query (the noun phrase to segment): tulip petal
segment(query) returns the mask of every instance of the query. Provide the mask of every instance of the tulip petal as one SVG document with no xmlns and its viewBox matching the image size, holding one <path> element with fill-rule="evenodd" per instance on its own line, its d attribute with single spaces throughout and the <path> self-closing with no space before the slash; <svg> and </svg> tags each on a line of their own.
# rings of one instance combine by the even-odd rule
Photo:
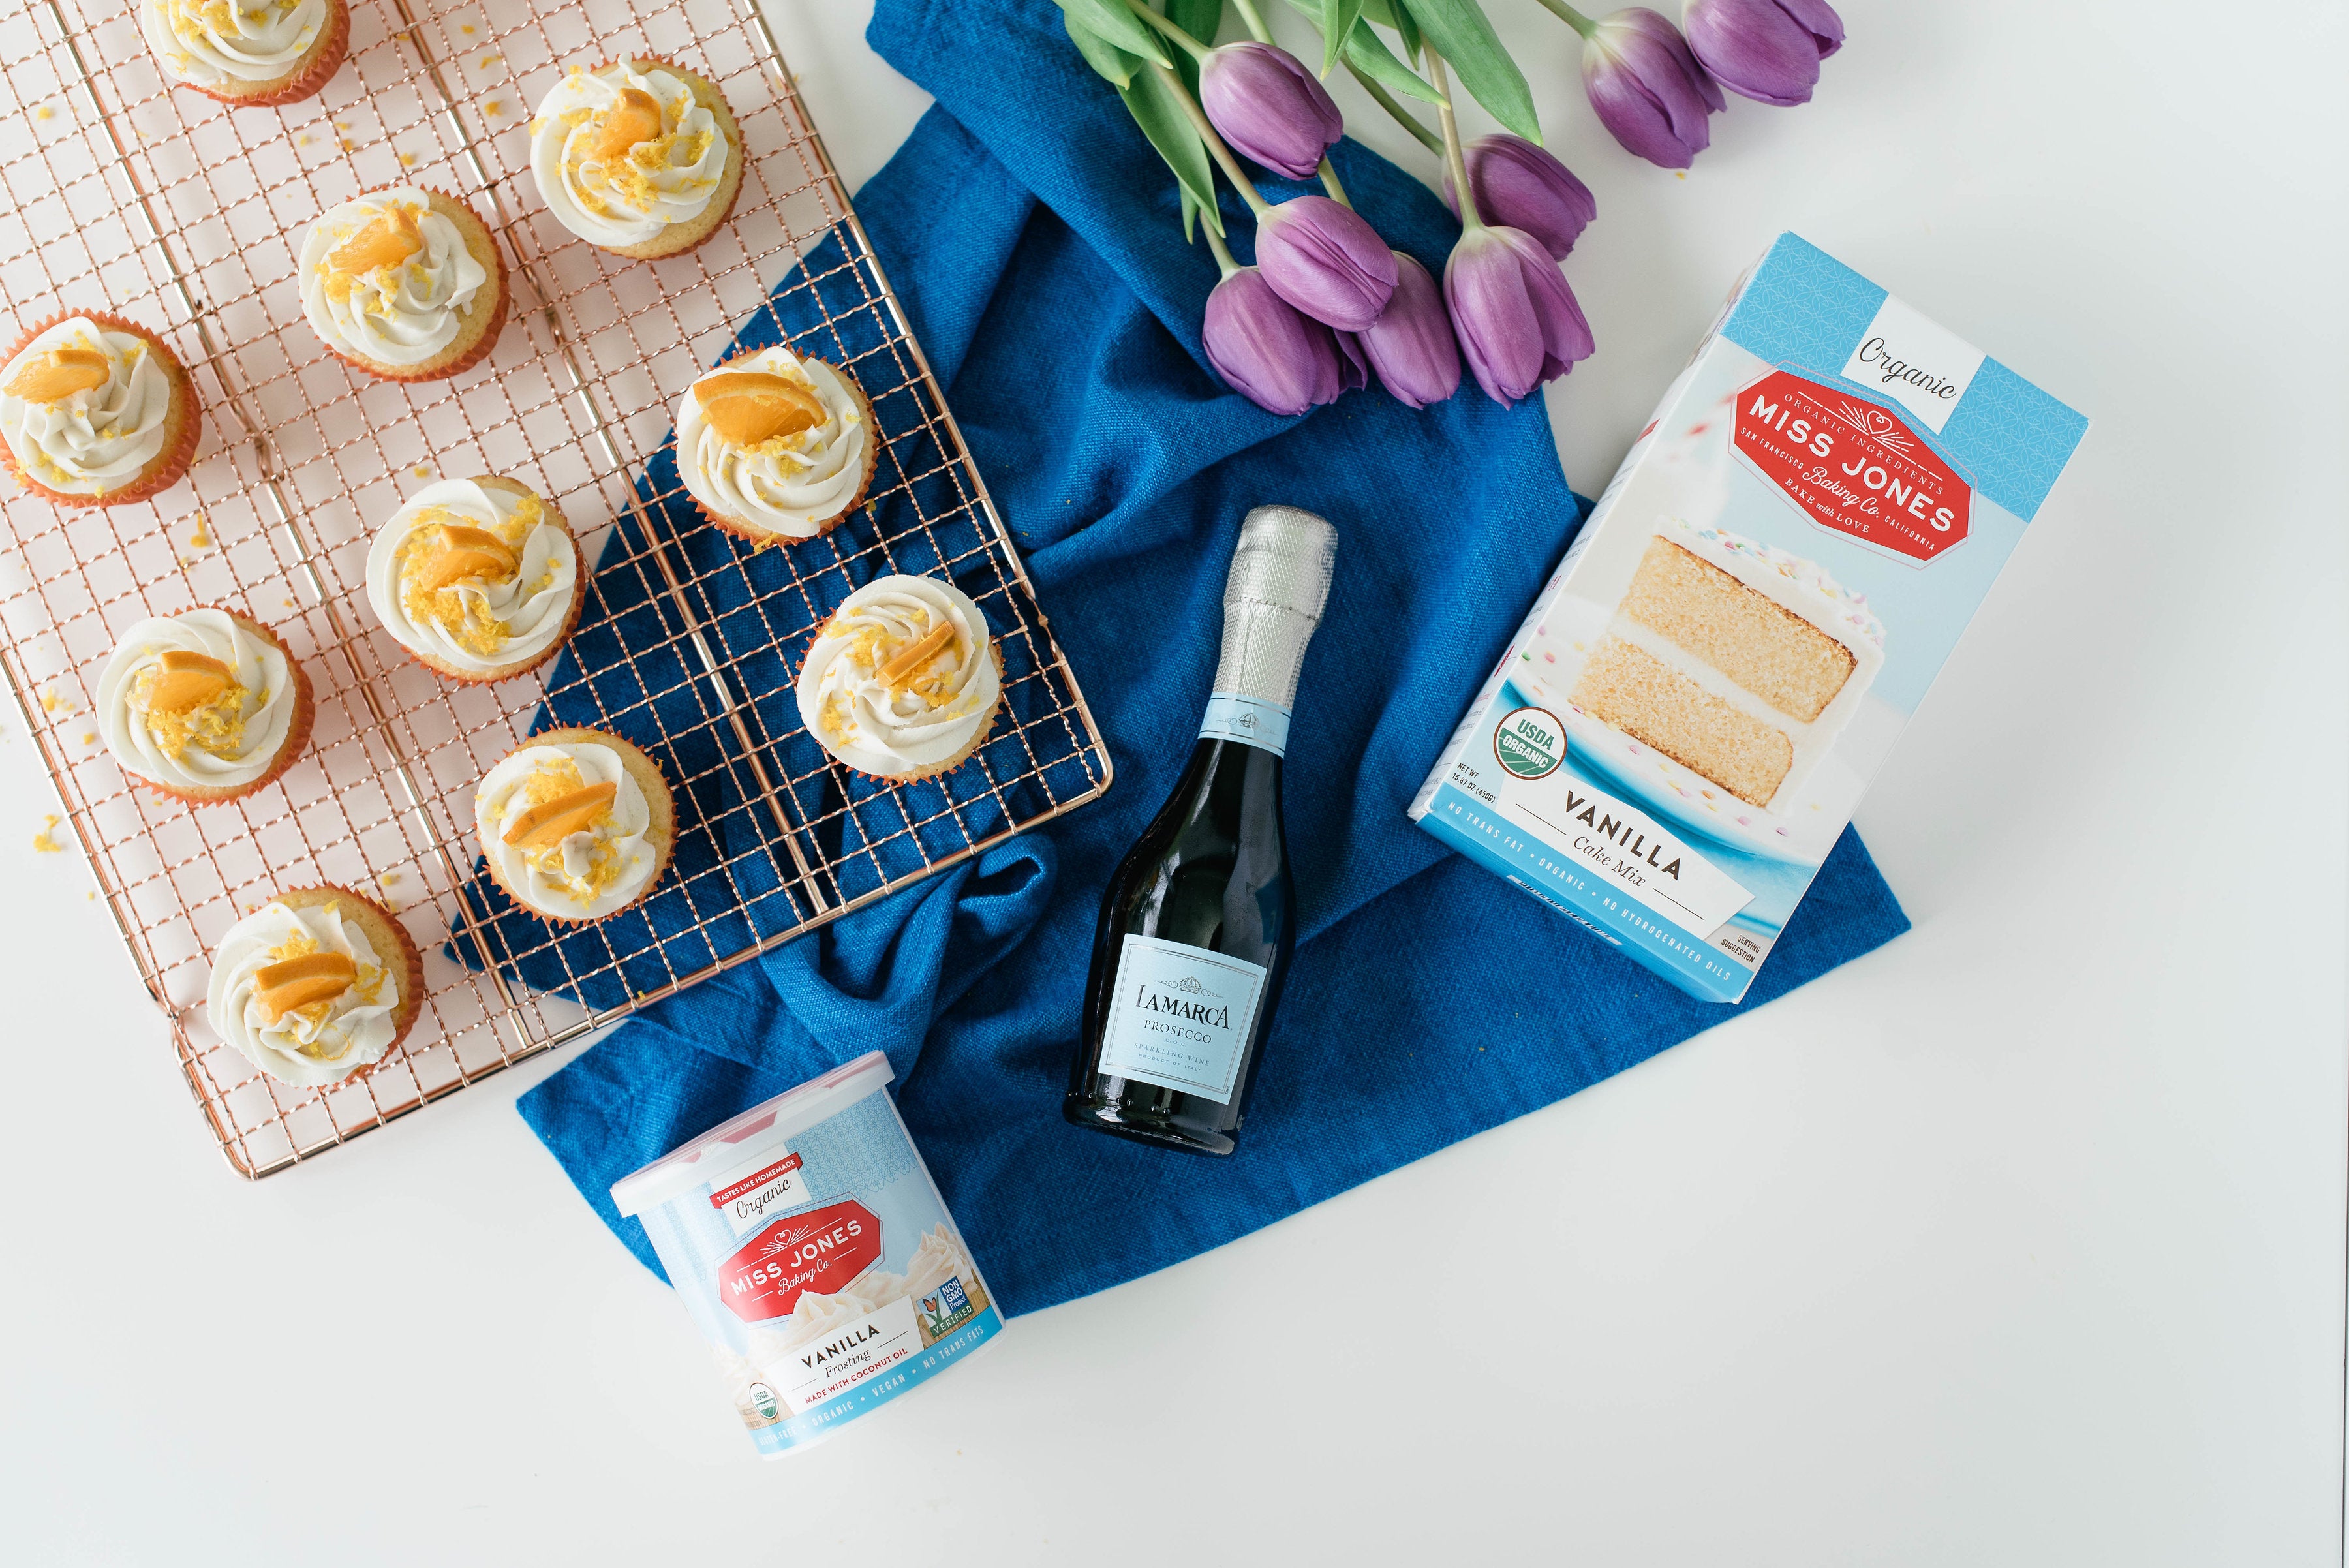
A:
<svg viewBox="0 0 2349 1568">
<path fill-rule="evenodd" d="M 1277 414 L 1295 416 L 1335 399 L 1345 387 L 1337 342 L 1327 327 L 1301 314 L 1274 294 L 1256 267 L 1241 268 L 1217 285 L 1206 302 L 1201 334 L 1209 361 L 1227 383 L 1257 405 Z"/>
<path fill-rule="evenodd" d="M 1359 332 L 1371 326 L 1393 292 L 1397 276 L 1395 254 L 1359 214 L 1325 196 L 1297 196 L 1273 208 L 1259 220 L 1257 239 L 1257 263 L 1272 290 L 1300 311 L 1340 330 Z"/>
<path fill-rule="evenodd" d="M 1416 410 L 1449 399 L 1457 389 L 1461 376 L 1460 355 L 1441 290 L 1423 266 L 1413 258 L 1398 253 L 1399 275 L 1397 288 L 1376 323 L 1360 336 L 1361 346 L 1385 389 L 1399 400 Z"/>
</svg>

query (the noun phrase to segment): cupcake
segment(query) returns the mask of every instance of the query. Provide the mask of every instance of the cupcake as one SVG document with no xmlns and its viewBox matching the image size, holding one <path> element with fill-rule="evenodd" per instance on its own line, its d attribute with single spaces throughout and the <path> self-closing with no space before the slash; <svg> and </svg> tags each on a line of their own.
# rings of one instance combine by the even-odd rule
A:
<svg viewBox="0 0 2349 1568">
<path fill-rule="evenodd" d="M 316 95 L 340 67 L 347 51 L 350 19 L 346 0 L 141 0 L 139 18 L 149 46 L 169 80 L 234 106 L 263 107 L 288 104 Z"/>
<path fill-rule="evenodd" d="M 681 482 L 704 514 L 727 531 L 757 542 L 811 538 L 830 531 L 861 502 L 870 481 L 876 452 L 869 404 L 853 377 L 822 359 L 800 358 L 783 347 L 732 357 L 692 383 L 675 415 L 677 461 Z"/>
<path fill-rule="evenodd" d="M 194 804 L 231 801 L 252 794 L 279 776 L 308 742 L 314 713 L 311 686 L 298 663 L 270 628 L 231 610 L 207 607 L 135 623 L 120 639 L 99 679 L 96 697 L 97 717 L 109 748 L 124 771 L 169 797 Z"/>
<path fill-rule="evenodd" d="M 895 575 L 869 583 L 848 597 L 819 632 L 795 682 L 798 709 L 807 730 L 832 756 L 856 772 L 890 782 L 908 782 L 946 773 L 968 758 L 990 730 L 1001 696 L 1001 661 L 978 606 L 957 587 L 937 579 Z"/>
<path fill-rule="evenodd" d="M 523 674 L 551 659 L 576 624 L 585 593 L 575 546 L 564 514 L 521 483 L 500 475 L 437 482 L 409 499 L 375 535 L 367 563 L 367 598 L 378 618 L 412 658 L 455 680 L 479 684 Z"/>
<path fill-rule="evenodd" d="M 669 787 L 657 763 L 629 742 L 600 731 L 562 728 L 536 737 L 492 768 L 478 788 L 475 804 L 479 834 L 491 877 L 516 901 L 552 921 L 582 924 L 599 920 L 638 903 L 651 890 L 669 859 L 675 838 L 675 812 Z"/>
<path fill-rule="evenodd" d="M 308 230 L 301 246 L 299 265 L 305 314 L 319 337 L 336 357 L 383 379 L 408 382 L 439 379 L 462 372 L 491 352 L 507 314 L 507 267 L 488 229 L 470 208 L 439 191 L 397 185 L 367 192 L 323 214 Z"/>
<path fill-rule="evenodd" d="M 201 410 L 193 383 L 162 340 L 129 321 L 96 312 L 60 316 L 27 333 L 0 367 L 0 439 L 7 462 L 26 487 L 65 506 L 110 505 L 143 499 L 169 487 L 186 472 L 201 433 Z"/>
<path fill-rule="evenodd" d="M 642 57 L 571 68 L 543 99 L 532 124 L 532 167 L 539 191 L 550 212 L 565 229 L 599 248 L 633 258 L 652 259 L 680 254 L 704 243 L 730 215 L 741 184 L 743 156 L 739 126 L 716 85 L 666 58 Z"/>
<path fill-rule="evenodd" d="M 364 897 L 337 887 L 317 887 L 285 892 L 231 927 L 213 954 L 206 1012 L 213 1031 L 267 1075 L 298 1087 L 321 1087 L 362 1075 L 404 1039 L 421 1008 L 424 978 L 418 949 L 388 911 Z"/>
</svg>

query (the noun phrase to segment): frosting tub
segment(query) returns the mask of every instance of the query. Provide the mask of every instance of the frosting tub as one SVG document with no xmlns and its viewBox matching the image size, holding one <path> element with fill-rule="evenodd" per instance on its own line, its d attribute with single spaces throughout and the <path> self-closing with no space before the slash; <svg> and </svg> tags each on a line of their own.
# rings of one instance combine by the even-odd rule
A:
<svg viewBox="0 0 2349 1568">
<path fill-rule="evenodd" d="M 740 1115 L 613 1184 L 615 1206 L 643 1222 L 680 1300 L 712 1350 L 729 1397 L 762 1456 L 777 1458 L 821 1441 L 838 1428 L 909 1393 L 997 1336 L 1003 1324 L 885 1088 L 893 1075 L 885 1055 L 875 1051 Z"/>
</svg>

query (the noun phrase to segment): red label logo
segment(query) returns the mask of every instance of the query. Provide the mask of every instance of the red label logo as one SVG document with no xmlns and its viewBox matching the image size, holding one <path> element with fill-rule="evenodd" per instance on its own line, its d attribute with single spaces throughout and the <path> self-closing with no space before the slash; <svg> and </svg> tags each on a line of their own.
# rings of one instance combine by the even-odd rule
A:
<svg viewBox="0 0 2349 1568">
<path fill-rule="evenodd" d="M 1762 379 L 1737 396 L 1733 444 L 1764 475 L 1823 525 L 1920 562 L 1931 560 L 1968 536 L 1971 489 L 1901 419 L 1878 405 L 1778 370 Z"/>
<path fill-rule="evenodd" d="M 789 1315 L 802 1292 L 833 1294 L 881 1258 L 880 1223 L 865 1206 L 850 1199 L 788 1217 L 766 1228 L 720 1264 L 718 1273 L 719 1295 L 727 1308 L 746 1323 L 756 1323 Z"/>
</svg>

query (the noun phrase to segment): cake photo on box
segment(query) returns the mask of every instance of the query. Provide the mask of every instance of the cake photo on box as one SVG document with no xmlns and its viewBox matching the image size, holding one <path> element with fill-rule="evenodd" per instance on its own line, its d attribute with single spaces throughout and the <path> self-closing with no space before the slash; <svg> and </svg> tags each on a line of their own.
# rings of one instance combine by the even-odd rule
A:
<svg viewBox="0 0 2349 1568">
<path fill-rule="evenodd" d="M 1885 629 L 1860 595 L 1846 590 L 1817 564 L 1734 533 L 1661 518 L 1599 642 L 1591 649 L 1568 701 L 1583 713 L 1655 750 L 1752 805 L 1770 810 L 1789 800 L 1850 719 L 1884 660 Z"/>
</svg>

